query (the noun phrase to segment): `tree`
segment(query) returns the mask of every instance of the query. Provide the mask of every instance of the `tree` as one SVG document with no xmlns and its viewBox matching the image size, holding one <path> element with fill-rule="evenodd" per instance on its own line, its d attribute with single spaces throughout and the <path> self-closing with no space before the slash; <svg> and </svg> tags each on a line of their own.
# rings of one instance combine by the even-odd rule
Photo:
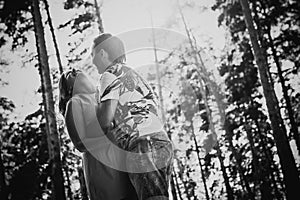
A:
<svg viewBox="0 0 300 200">
<path fill-rule="evenodd" d="M 277 2 L 273 3 L 267 3 L 254 0 L 252 4 L 253 6 L 254 18 L 254 23 L 256 24 L 260 42 L 262 47 L 267 50 L 271 53 L 266 52 L 268 57 L 272 58 L 276 67 L 277 71 L 272 73 L 278 76 L 280 84 L 282 89 L 283 97 L 285 104 L 283 107 L 286 110 L 289 122 L 292 137 L 295 141 L 298 149 L 298 153 L 300 156 L 300 137 L 297 124 L 295 120 L 293 108 L 291 104 L 291 100 L 289 95 L 291 89 L 288 84 L 290 77 L 284 76 L 294 72 L 298 70 L 296 65 L 292 68 L 287 69 L 283 71 L 282 66 L 282 60 L 290 60 L 293 54 L 298 54 L 299 50 L 294 47 L 295 37 L 291 38 L 287 36 L 293 34 L 291 35 L 297 36 L 293 30 L 295 28 L 299 28 L 299 23 L 297 26 L 297 18 L 295 15 L 295 11 L 300 10 L 299 6 L 293 2 L 289 3 L 287 2 L 283 2 L 279 5 Z M 281 27 L 281 24 L 290 24 L 291 28 L 283 31 L 280 31 L 279 36 L 276 37 L 272 36 L 272 27 Z M 291 49 L 287 55 L 284 49 L 281 44 L 287 41 Z M 281 40 L 282 36 L 285 40 L 283 41 Z M 284 20 L 281 20 L 282 16 L 284 17 Z M 283 52 L 280 56 L 279 52 Z M 276 77 L 272 78 L 275 79 Z"/>
<path fill-rule="evenodd" d="M 52 37 L 55 50 L 58 64 L 60 74 L 64 73 L 63 72 L 63 67 L 60 55 L 60 53 L 58 45 L 56 38 L 53 24 L 49 8 L 49 5 L 47 0 L 43 0 L 43 1 L 45 5 L 45 9 L 47 14 L 49 26 Z"/>
<path fill-rule="evenodd" d="M 5 169 L 3 159 L 2 150 L 3 152 L 2 143 L 2 135 L 0 135 L 0 195 L 1 199 L 7 199 L 8 197 L 8 187 L 6 183 L 7 180 L 6 177 Z M 2 128 L 8 124 L 8 114 L 7 112 L 11 113 L 15 107 L 15 106 L 12 101 L 9 101 L 8 99 L 4 97 L 0 97 L 0 112 L 1 110 L 0 119 L 0 130 L 2 130 L 4 129 Z"/>
<path fill-rule="evenodd" d="M 104 31 L 102 20 L 101 16 L 100 15 L 100 9 L 98 5 L 98 1 L 97 3 L 98 0 L 94 0 L 95 10 L 97 18 L 98 23 L 98 27 L 99 33 L 103 33 Z"/>
<path fill-rule="evenodd" d="M 51 170 L 52 184 L 52 195 L 53 199 L 59 199 L 64 200 L 65 196 L 63 180 L 62 168 L 60 156 L 60 149 L 58 133 L 55 114 L 51 80 L 50 77 L 50 72 L 49 68 L 47 51 L 45 42 L 43 25 L 42 23 L 40 11 L 39 0 L 32 0 L 32 12 L 34 24 L 37 50 L 39 61 L 39 70 L 41 78 L 42 87 L 43 95 L 43 100 L 45 111 L 45 116 L 47 124 L 47 131 L 48 145 L 50 158 L 50 162 L 52 166 Z"/>
<path fill-rule="evenodd" d="M 299 174 L 298 173 L 293 155 L 291 151 L 286 133 L 285 126 L 284 128 L 278 105 L 278 101 L 273 88 L 270 82 L 270 78 L 267 71 L 268 67 L 266 56 L 258 42 L 258 36 L 253 24 L 253 20 L 251 15 L 251 11 L 247 0 L 240 0 L 241 5 L 243 9 L 244 17 L 250 37 L 256 61 L 259 70 L 260 76 L 261 81 L 270 119 L 274 137 L 280 159 L 281 164 L 284 176 L 284 180 L 286 185 L 287 195 L 288 198 L 291 199 L 297 196 L 298 191 L 297 191 L 300 186 Z"/>
</svg>

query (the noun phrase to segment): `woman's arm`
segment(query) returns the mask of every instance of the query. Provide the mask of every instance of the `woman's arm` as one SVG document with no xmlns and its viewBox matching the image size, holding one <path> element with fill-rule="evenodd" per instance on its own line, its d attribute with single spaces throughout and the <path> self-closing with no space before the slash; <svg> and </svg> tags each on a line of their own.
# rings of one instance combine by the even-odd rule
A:
<svg viewBox="0 0 300 200">
<path fill-rule="evenodd" d="M 84 121 L 83 114 L 81 108 L 80 102 L 76 101 L 78 100 L 71 99 L 67 104 L 66 108 L 65 119 L 66 125 L 68 132 L 70 138 L 76 149 L 82 152 L 86 151 L 86 149 L 82 141 L 84 139 L 86 135 Z"/>
</svg>

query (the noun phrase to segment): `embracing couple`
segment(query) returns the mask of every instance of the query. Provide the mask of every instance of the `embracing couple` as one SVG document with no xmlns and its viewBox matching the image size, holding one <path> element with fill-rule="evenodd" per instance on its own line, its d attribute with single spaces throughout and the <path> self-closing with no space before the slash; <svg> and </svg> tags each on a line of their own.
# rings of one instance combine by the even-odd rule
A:
<svg viewBox="0 0 300 200">
<path fill-rule="evenodd" d="M 164 129 L 164 125 L 159 116 L 159 107 L 157 97 L 147 82 L 137 73 L 125 64 L 126 59 L 124 44 L 119 38 L 107 33 L 103 33 L 94 39 L 92 47 L 92 60 L 100 75 L 98 86 L 93 85 L 88 76 L 80 70 L 71 70 L 64 73 L 61 77 L 59 85 L 60 98 L 59 107 L 61 112 L 64 116 L 67 130 L 74 146 L 82 153 L 84 174 L 90 200 L 169 200 L 168 189 L 171 173 L 173 157 L 173 146 Z"/>
</svg>

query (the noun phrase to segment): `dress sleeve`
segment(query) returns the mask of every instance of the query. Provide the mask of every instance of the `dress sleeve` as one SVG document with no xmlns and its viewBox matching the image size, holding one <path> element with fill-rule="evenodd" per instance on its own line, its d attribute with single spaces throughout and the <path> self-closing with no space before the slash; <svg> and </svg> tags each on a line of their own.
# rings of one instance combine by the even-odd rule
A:
<svg viewBox="0 0 300 200">
<path fill-rule="evenodd" d="M 86 138 L 85 126 L 83 117 L 81 104 L 79 100 L 72 98 L 68 103 L 67 105 L 65 117 L 66 127 L 70 138 L 76 149 L 82 152 L 87 151 L 82 143 L 82 140 Z"/>
<path fill-rule="evenodd" d="M 98 101 L 98 102 L 102 102 L 108 100 L 113 100 L 111 99 L 118 100 L 119 100 L 120 88 L 121 81 L 113 74 L 108 72 L 104 72 L 100 79 L 100 82 L 98 90 L 99 90 Z"/>
</svg>

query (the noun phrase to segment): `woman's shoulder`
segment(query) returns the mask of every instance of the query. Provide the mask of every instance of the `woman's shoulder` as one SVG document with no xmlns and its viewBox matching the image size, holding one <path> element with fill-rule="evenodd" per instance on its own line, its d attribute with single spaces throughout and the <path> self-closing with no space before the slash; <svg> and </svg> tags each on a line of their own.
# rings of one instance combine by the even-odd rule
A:
<svg viewBox="0 0 300 200">
<path fill-rule="evenodd" d="M 90 107 L 92 107 L 97 104 L 95 97 L 95 93 L 91 94 L 77 94 L 75 95 L 68 101 L 67 106 L 67 110 L 75 110 L 73 109 L 80 110 L 86 110 Z"/>
<path fill-rule="evenodd" d="M 95 93 L 91 94 L 77 94 L 72 97 L 69 101 L 68 103 L 68 107 L 73 114 L 76 113 L 82 115 L 84 120 L 86 124 L 89 124 L 96 116 L 95 105 L 96 107 L 97 103 L 95 97 Z"/>
<path fill-rule="evenodd" d="M 96 93 L 93 93 L 89 94 L 78 94 L 74 95 L 71 99 L 74 103 L 75 102 L 82 104 L 89 104 L 96 103 L 96 99 L 95 97 Z"/>
</svg>

